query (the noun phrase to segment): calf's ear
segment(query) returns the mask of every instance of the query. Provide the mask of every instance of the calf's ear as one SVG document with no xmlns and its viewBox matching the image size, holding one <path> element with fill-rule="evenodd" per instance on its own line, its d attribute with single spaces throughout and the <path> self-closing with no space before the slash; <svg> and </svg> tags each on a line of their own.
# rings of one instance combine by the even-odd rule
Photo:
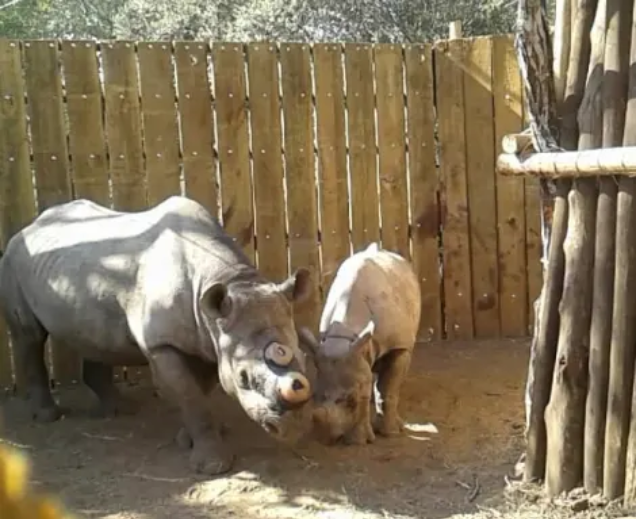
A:
<svg viewBox="0 0 637 519">
<path fill-rule="evenodd" d="M 374 333 L 375 327 L 373 320 L 370 320 L 368 324 L 365 327 L 353 341 L 350 345 L 350 352 L 353 353 L 357 352 L 364 348 L 372 338 Z"/>
<path fill-rule="evenodd" d="M 228 318 L 232 311 L 233 305 L 232 300 L 227 290 L 226 286 L 222 283 L 216 283 L 205 290 L 201 299 L 201 304 L 205 313 L 216 318 Z"/>
<path fill-rule="evenodd" d="M 311 273 L 307 268 L 299 268 L 286 280 L 279 284 L 279 289 L 291 303 L 299 303 L 304 301 L 309 298 L 313 290 L 312 284 Z"/>
</svg>

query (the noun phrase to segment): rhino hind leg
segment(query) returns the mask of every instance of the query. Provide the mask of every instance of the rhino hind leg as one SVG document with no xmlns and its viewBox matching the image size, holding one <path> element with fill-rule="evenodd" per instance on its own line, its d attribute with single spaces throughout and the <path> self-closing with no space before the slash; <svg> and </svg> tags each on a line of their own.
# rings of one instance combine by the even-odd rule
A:
<svg viewBox="0 0 637 519">
<path fill-rule="evenodd" d="M 92 415 L 97 418 L 111 417 L 119 415 L 133 414 L 137 409 L 133 402 L 123 397 L 118 390 L 114 383 L 113 374 L 113 366 L 97 362 L 84 359 L 82 369 L 83 383 L 92 390 L 99 400 L 98 406 L 93 410 Z"/>
<path fill-rule="evenodd" d="M 375 431 L 382 436 L 394 436 L 400 434 L 403 429 L 403 423 L 398 413 L 399 393 L 411 362 L 411 350 L 401 349 L 395 350 L 382 360 L 382 364 L 378 373 L 376 397 L 376 404 L 377 412 L 374 427 Z"/>
<path fill-rule="evenodd" d="M 221 437 L 221 428 L 212 420 L 209 395 L 200 384 L 200 373 L 194 374 L 189 367 L 192 360 L 168 345 L 150 350 L 150 364 L 155 382 L 166 396 L 172 399 L 180 408 L 184 429 L 179 435 L 183 448 L 191 447 L 190 460 L 191 467 L 197 472 L 208 475 L 216 475 L 224 473 L 231 469 L 234 459 Z"/>
<path fill-rule="evenodd" d="M 48 335 L 46 331 L 33 315 L 28 315 L 21 311 L 22 323 L 8 322 L 17 374 L 19 380 L 23 381 L 26 397 L 31 410 L 33 421 L 44 423 L 56 421 L 61 417 L 62 411 L 56 403 L 51 393 L 49 374 L 44 361 L 45 343 Z M 29 322 L 23 324 L 24 320 Z"/>
</svg>

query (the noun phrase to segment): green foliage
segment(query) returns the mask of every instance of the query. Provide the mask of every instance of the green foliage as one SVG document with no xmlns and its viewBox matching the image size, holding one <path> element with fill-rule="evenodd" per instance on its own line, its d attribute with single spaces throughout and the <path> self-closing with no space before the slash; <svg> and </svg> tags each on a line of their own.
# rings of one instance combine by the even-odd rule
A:
<svg viewBox="0 0 637 519">
<path fill-rule="evenodd" d="M 399 42 L 427 41 L 447 36 L 449 22 L 458 19 L 463 21 L 463 30 L 466 35 L 490 34 L 513 31 L 516 11 L 516 0 L 224 0 L 21 0 L 0 11 L 0 36 L 16 38 L 38 38 L 143 39 L 148 40 L 171 39 L 231 39 L 239 41 L 266 39 L 292 41 L 344 41 Z"/>
</svg>

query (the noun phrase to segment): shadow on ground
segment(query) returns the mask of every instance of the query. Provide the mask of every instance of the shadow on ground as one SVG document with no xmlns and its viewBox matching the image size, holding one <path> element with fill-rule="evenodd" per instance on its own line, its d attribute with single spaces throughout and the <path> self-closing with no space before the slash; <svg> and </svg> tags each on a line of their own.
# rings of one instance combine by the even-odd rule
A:
<svg viewBox="0 0 637 519">
<path fill-rule="evenodd" d="M 524 419 L 523 391 L 528 355 L 528 341 L 484 341 L 468 343 L 419 344 L 402 397 L 401 410 L 411 429 L 401 438 L 379 440 L 367 447 L 326 447 L 305 444 L 294 449 L 275 443 L 245 417 L 238 406 L 219 393 L 217 402 L 229 430 L 226 441 L 238 456 L 232 473 L 216 478 L 197 477 L 188 470 L 187 456 L 171 442 L 178 427 L 178 414 L 147 387 L 125 387 L 126 393 L 138 400 L 142 409 L 137 415 L 107 421 L 85 418 L 91 398 L 82 386 L 60 392 L 58 398 L 75 411 L 58 423 L 40 426 L 29 421 L 19 400 L 11 398 L 3 400 L 3 440 L 23 448 L 33 460 L 35 482 L 44 491 L 56 493 L 80 517 L 107 519 L 292 518 L 396 518 L 443 519 L 477 510 L 475 506 L 501 493 L 504 475 L 510 472 L 521 450 Z"/>
</svg>

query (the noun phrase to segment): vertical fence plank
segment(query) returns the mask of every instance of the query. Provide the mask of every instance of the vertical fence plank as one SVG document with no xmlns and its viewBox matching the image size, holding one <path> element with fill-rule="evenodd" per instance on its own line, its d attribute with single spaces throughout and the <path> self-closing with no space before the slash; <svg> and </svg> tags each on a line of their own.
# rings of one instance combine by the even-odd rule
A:
<svg viewBox="0 0 637 519">
<path fill-rule="evenodd" d="M 465 113 L 463 93 L 463 74 L 461 60 L 462 56 L 463 42 L 459 40 L 437 44 L 435 48 L 436 88 L 436 98 L 438 113 L 442 189 L 443 204 L 442 208 L 444 261 L 444 294 L 446 317 L 446 332 L 448 338 L 467 339 L 473 338 L 471 263 L 469 233 L 465 144 Z"/>
<path fill-rule="evenodd" d="M 285 134 L 284 138 L 287 190 L 287 205 L 291 269 L 306 267 L 311 269 L 314 288 L 312 298 L 295 312 L 295 318 L 300 325 L 307 326 L 317 332 L 321 301 L 319 287 L 320 275 L 316 181 L 315 175 L 314 142 L 310 46 L 303 44 L 284 44 L 280 49 L 283 110 Z"/>
<path fill-rule="evenodd" d="M 38 207 L 41 212 L 52 206 L 70 201 L 72 197 L 68 149 L 66 140 L 67 132 L 65 121 L 58 41 L 51 40 L 25 41 L 26 82 L 37 190 Z M 80 357 L 67 345 L 53 343 L 49 338 L 52 354 L 53 377 L 56 382 L 65 384 L 81 379 L 81 370 Z"/>
<path fill-rule="evenodd" d="M 69 124 L 69 144 L 72 163 L 72 180 L 76 198 L 85 198 L 107 207 L 110 206 L 109 184 L 105 133 L 102 120 L 103 110 L 102 96 L 98 68 L 98 62 L 95 42 L 85 41 L 63 41 L 62 52 Z"/>
<path fill-rule="evenodd" d="M 214 217 L 219 218 L 216 178 L 216 160 L 214 152 L 214 124 L 210 85 L 207 73 L 207 45 L 203 43 L 185 42 L 175 42 L 174 47 L 175 61 L 178 89 L 178 103 L 180 116 L 185 192 L 186 196 L 202 204 Z"/>
<path fill-rule="evenodd" d="M 284 176 L 281 150 L 282 146 L 278 75 L 277 64 L 277 49 L 274 44 L 260 43 L 250 43 L 247 48 L 253 163 L 253 177 L 255 196 L 256 228 L 258 259 L 258 267 L 265 277 L 275 281 L 281 280 L 288 274 L 285 219 L 285 202 L 283 190 Z"/>
<path fill-rule="evenodd" d="M 499 308 L 495 173 L 495 163 L 492 82 L 492 40 L 488 36 L 464 41 L 463 67 L 464 73 L 465 130 L 471 252 L 471 262 L 473 295 L 472 300 L 475 335 L 479 338 L 498 337 L 500 332 L 500 312 Z"/>
<path fill-rule="evenodd" d="M 408 45 L 405 49 L 405 57 L 408 116 L 408 134 L 411 207 L 412 253 L 412 261 L 420 282 L 422 301 L 422 307 L 419 336 L 419 340 L 441 339 L 442 333 L 441 282 L 439 260 L 439 233 L 440 229 L 438 199 L 438 173 L 436 168 L 434 134 L 434 126 L 435 122 L 432 57 L 432 49 L 430 45 Z"/>
<path fill-rule="evenodd" d="M 175 97 L 171 45 L 165 42 L 144 42 L 138 44 L 138 52 L 141 94 L 141 103 L 144 132 L 144 146 L 146 157 L 146 172 L 148 205 L 153 206 L 171 196 L 180 194 L 180 161 L 179 136 L 175 106 Z"/>
<path fill-rule="evenodd" d="M 350 255 L 350 237 L 347 167 L 347 156 L 344 93 L 342 62 L 342 46 L 331 44 L 315 44 L 313 49 L 316 99 L 316 112 L 321 228 L 321 260 L 322 264 L 321 283 L 324 297 L 326 295 L 341 262 Z"/>
<path fill-rule="evenodd" d="M 380 202 L 382 225 L 382 243 L 384 248 L 398 253 L 410 260 L 407 188 L 403 78 L 403 62 L 402 49 L 399 45 L 379 44 L 375 47 L 374 57 L 375 61 L 375 79 L 377 87 L 376 98 L 378 122 L 379 170 Z"/>
<path fill-rule="evenodd" d="M 14 234 L 32 221 L 36 214 L 34 190 L 30 164 L 30 152 L 28 146 L 28 141 L 20 49 L 19 42 L 0 38 L 0 91 L 2 95 L 0 104 L 0 249 L 5 250 L 7 243 Z M 10 345 L 5 323 L 0 316 L 0 387 L 13 387 L 14 379 L 12 372 Z M 21 390 L 23 383 L 16 373 L 15 383 Z"/>
<path fill-rule="evenodd" d="M 105 43 L 101 47 L 104 71 L 105 118 L 110 161 L 109 167 L 111 174 L 114 206 L 116 210 L 137 211 L 147 208 L 141 125 L 137 68 L 133 43 L 126 41 Z"/>
<path fill-rule="evenodd" d="M 345 44 L 345 53 L 349 146 L 349 161 L 351 186 L 350 201 L 352 220 L 352 230 L 351 237 L 353 253 L 359 251 L 369 244 L 380 240 L 375 128 L 375 107 L 372 45 Z"/>
<path fill-rule="evenodd" d="M 520 179 L 496 175 L 498 230 L 500 309 L 501 332 L 503 336 L 525 336 L 527 332 L 527 295 L 525 202 L 524 181 Z M 522 85 L 512 39 L 510 36 L 498 36 L 493 38 L 493 80 L 496 150 L 500 150 L 502 137 L 506 134 L 520 132 L 522 125 Z"/>
<path fill-rule="evenodd" d="M 110 159 L 109 169 L 111 174 L 113 205 L 116 210 L 129 211 L 140 211 L 147 208 L 146 181 L 144 169 L 143 147 L 141 128 L 141 112 L 139 98 L 139 86 L 134 44 L 128 41 L 106 43 L 101 46 L 104 75 L 105 115 L 107 139 Z M 135 367 L 114 370 L 116 380 L 120 380 L 124 377 L 131 381 L 136 381 L 142 376 L 140 368 Z"/>
<path fill-rule="evenodd" d="M 223 225 L 226 230 L 241 246 L 251 260 L 255 262 L 254 233 L 253 198 L 250 174 L 250 159 L 244 64 L 244 46 L 237 43 L 218 43 L 212 47 L 216 99 L 215 106 L 217 119 Z"/>
</svg>

